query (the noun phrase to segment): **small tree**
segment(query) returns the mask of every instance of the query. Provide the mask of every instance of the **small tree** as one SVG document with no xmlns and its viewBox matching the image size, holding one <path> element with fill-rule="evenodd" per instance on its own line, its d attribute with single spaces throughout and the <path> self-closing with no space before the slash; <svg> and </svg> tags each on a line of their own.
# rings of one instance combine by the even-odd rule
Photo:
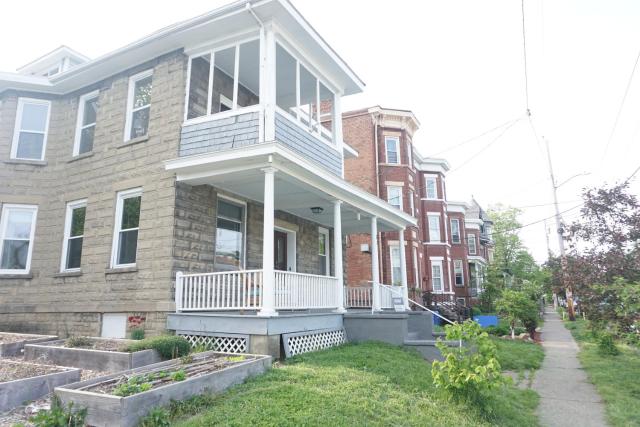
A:
<svg viewBox="0 0 640 427">
<path fill-rule="evenodd" d="M 533 324 L 533 331 L 537 325 L 537 304 L 525 293 L 509 289 L 503 291 L 501 298 L 496 301 L 496 308 L 498 313 L 506 318 L 510 326 L 512 340 L 515 338 L 515 328 L 518 321 L 522 322 L 525 327 L 530 331 Z"/>
</svg>

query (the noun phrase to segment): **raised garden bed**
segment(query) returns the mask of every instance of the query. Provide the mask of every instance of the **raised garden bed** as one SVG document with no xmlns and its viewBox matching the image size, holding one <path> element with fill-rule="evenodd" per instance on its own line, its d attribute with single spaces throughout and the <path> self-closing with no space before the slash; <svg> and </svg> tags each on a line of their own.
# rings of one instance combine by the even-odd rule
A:
<svg viewBox="0 0 640 427">
<path fill-rule="evenodd" d="M 163 360 L 157 352 L 151 349 L 132 352 L 125 351 L 126 347 L 135 341 L 129 340 L 94 338 L 82 338 L 84 339 L 59 340 L 43 343 L 26 345 L 24 353 L 25 360 L 45 360 L 53 364 L 107 372 L 116 372 L 135 368 L 159 362 Z"/>
<path fill-rule="evenodd" d="M 35 364 L 21 361 L 9 360 L 2 360 L 0 363 L 0 412 L 6 411 L 22 404 L 23 402 L 37 399 L 53 391 L 55 387 L 79 381 L 81 377 L 81 373 L 80 369 Z"/>
<path fill-rule="evenodd" d="M 57 336 L 30 334 L 0 332 L 0 357 L 8 357 L 21 355 L 23 349 L 25 344 L 31 344 L 54 340 L 58 338 Z"/>
<path fill-rule="evenodd" d="M 65 407 L 72 401 L 75 408 L 88 408 L 88 413 L 85 422 L 90 425 L 99 426 L 134 426 L 155 407 L 166 405 L 173 400 L 181 400 L 204 392 L 219 393 L 234 385 L 242 382 L 247 378 L 264 372 L 271 367 L 271 356 L 246 354 L 241 355 L 208 351 L 135 369 L 56 388 L 55 393 Z"/>
</svg>

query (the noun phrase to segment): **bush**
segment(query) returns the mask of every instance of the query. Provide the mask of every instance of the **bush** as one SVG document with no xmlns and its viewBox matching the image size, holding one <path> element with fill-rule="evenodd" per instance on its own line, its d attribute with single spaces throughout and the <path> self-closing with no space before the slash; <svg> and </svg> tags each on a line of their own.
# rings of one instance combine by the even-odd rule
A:
<svg viewBox="0 0 640 427">
<path fill-rule="evenodd" d="M 598 339 L 598 351 L 601 355 L 610 356 L 617 356 L 620 352 L 615 343 L 613 335 L 609 333 L 602 333 Z"/>
<path fill-rule="evenodd" d="M 136 340 L 140 340 L 144 339 L 145 335 L 145 332 L 143 328 L 133 328 L 131 331 L 131 339 Z"/>
<path fill-rule="evenodd" d="M 534 331 L 537 324 L 538 309 L 537 305 L 526 293 L 508 289 L 503 291 L 502 296 L 496 303 L 496 308 L 499 314 L 507 320 L 513 333 L 515 335 L 516 322 L 521 321 L 530 332 Z M 529 328 L 533 325 L 533 329 Z"/>
<path fill-rule="evenodd" d="M 84 408 L 74 411 L 72 402 L 65 408 L 61 406 L 59 401 L 55 397 L 50 410 L 39 411 L 35 416 L 30 419 L 34 426 L 39 427 L 83 427 L 87 413 L 87 409 Z"/>
<path fill-rule="evenodd" d="M 155 408 L 149 412 L 149 414 L 141 420 L 139 426 L 142 427 L 170 427 L 171 423 L 169 420 L 171 416 L 170 412 L 167 409 L 158 407 L 160 408 Z"/>
<path fill-rule="evenodd" d="M 444 357 L 443 361 L 434 361 L 432 365 L 432 372 L 433 382 L 436 387 L 445 390 L 453 399 L 475 403 L 481 403 L 484 397 L 484 393 L 504 383 L 505 379 L 501 374 L 500 367 L 497 357 L 497 348 L 478 323 L 468 319 L 465 323 L 446 326 L 446 339 L 452 341 L 462 340 L 466 345 L 459 347 L 451 347 L 440 341 L 436 345 Z"/>
<path fill-rule="evenodd" d="M 498 324 L 500 325 L 494 326 L 490 326 L 485 329 L 486 332 L 491 335 L 498 336 L 502 336 L 509 335 L 510 333 L 510 329 L 508 325 L 503 323 Z"/>
<path fill-rule="evenodd" d="M 93 342 L 90 338 L 86 337 L 78 336 L 74 336 L 67 338 L 65 342 L 65 346 L 70 348 L 91 347 L 92 347 L 94 343 Z"/>
<path fill-rule="evenodd" d="M 150 349 L 156 350 L 162 358 L 167 359 L 182 357 L 189 354 L 191 347 L 190 343 L 185 338 L 177 336 L 165 335 L 164 336 L 160 336 L 143 339 L 129 345 L 125 349 L 126 352 L 132 352 Z"/>
</svg>

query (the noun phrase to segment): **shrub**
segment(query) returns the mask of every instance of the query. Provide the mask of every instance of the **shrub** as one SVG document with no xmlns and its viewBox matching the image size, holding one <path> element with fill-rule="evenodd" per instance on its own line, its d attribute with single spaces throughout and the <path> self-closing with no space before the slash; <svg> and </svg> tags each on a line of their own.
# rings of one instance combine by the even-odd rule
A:
<svg viewBox="0 0 640 427">
<path fill-rule="evenodd" d="M 67 338 L 65 342 L 65 346 L 71 348 L 87 347 L 91 347 L 93 346 L 93 342 L 90 338 L 81 336 L 73 336 L 68 338 Z"/>
<path fill-rule="evenodd" d="M 168 427 L 172 424 L 169 420 L 171 415 L 167 409 L 163 408 L 154 408 L 149 414 L 140 421 L 139 426 L 142 427 Z"/>
<path fill-rule="evenodd" d="M 65 408 L 61 406 L 59 401 L 55 397 L 50 410 L 39 411 L 35 416 L 30 419 L 34 426 L 39 427 L 83 427 L 87 413 L 87 409 L 85 407 L 74 412 L 73 403 L 71 403 Z"/>
<path fill-rule="evenodd" d="M 179 336 L 163 335 L 165 336 L 160 336 L 143 339 L 131 344 L 126 347 L 125 351 L 132 352 L 150 349 L 156 350 L 163 359 L 170 359 L 188 355 L 191 349 L 190 343 L 184 338 Z"/>
<path fill-rule="evenodd" d="M 457 341 L 461 340 L 466 344 L 461 347 L 451 347 L 440 341 L 436 345 L 444 357 L 443 361 L 434 361 L 432 365 L 432 372 L 433 382 L 436 387 L 445 390 L 452 399 L 478 403 L 482 402 L 484 393 L 504 383 L 505 379 L 501 374 L 500 365 L 497 359 L 497 349 L 495 345 L 477 322 L 468 320 L 461 324 L 448 325 L 446 329 L 446 340 Z"/>
<path fill-rule="evenodd" d="M 496 308 L 499 314 L 505 317 L 510 326 L 513 338 L 515 334 L 516 323 L 519 321 L 530 326 L 532 321 L 537 323 L 538 309 L 535 301 L 531 300 L 526 293 L 508 289 L 503 291 L 502 296 L 496 303 Z M 533 330 L 536 330 L 534 325 Z"/>
<path fill-rule="evenodd" d="M 509 326 L 503 323 L 501 323 L 496 326 L 490 326 L 485 329 L 486 332 L 491 335 L 500 336 L 510 335 L 510 330 Z"/>
<path fill-rule="evenodd" d="M 620 352 L 615 343 L 613 335 L 609 333 L 602 333 L 598 339 L 598 351 L 601 355 L 610 356 L 617 356 Z"/>
<path fill-rule="evenodd" d="M 133 328 L 131 331 L 131 339 L 136 340 L 140 340 L 144 339 L 145 335 L 145 332 L 143 328 Z"/>
</svg>

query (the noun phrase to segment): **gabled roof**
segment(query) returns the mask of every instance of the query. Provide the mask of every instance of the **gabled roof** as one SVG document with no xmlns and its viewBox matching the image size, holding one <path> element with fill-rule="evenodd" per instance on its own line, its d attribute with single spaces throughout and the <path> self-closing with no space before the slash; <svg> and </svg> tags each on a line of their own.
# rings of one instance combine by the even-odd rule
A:
<svg viewBox="0 0 640 427">
<path fill-rule="evenodd" d="M 23 75 L 12 73 L 0 73 L 0 93 L 9 89 L 38 91 L 46 93 L 59 94 L 69 93 L 162 55 L 181 49 L 186 45 L 194 45 L 237 32 L 238 28 L 258 28 L 257 17 L 264 22 L 273 20 L 288 32 L 297 42 L 305 48 L 305 53 L 312 56 L 323 65 L 323 70 L 338 84 L 345 95 L 361 92 L 364 87 L 364 83 L 291 4 L 288 0 L 239 0 L 191 19 L 168 26 L 116 50 L 72 68 L 43 81 L 37 79 L 25 81 Z"/>
<path fill-rule="evenodd" d="M 39 73 L 58 64 L 65 58 L 70 58 L 80 63 L 89 62 L 90 58 L 65 45 L 63 45 L 30 62 L 17 69 L 18 73 L 27 75 L 32 74 L 41 74 Z"/>
</svg>

